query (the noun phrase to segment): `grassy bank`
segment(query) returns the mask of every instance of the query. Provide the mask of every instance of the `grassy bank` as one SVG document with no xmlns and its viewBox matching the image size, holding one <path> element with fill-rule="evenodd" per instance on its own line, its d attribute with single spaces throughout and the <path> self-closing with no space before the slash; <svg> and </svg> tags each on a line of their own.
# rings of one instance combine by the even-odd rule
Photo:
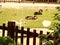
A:
<svg viewBox="0 0 60 45">
<path fill-rule="evenodd" d="M 38 19 L 36 20 L 26 20 L 25 17 L 28 16 L 34 16 L 34 12 L 39 10 L 39 8 L 33 8 L 29 9 L 31 8 L 25 8 L 15 9 L 9 8 L 11 9 L 3 8 L 5 9 L 0 9 L 0 25 L 3 25 L 1 24 L 6 23 L 6 25 L 8 21 L 14 20 L 18 22 L 20 22 L 20 21 L 22 18 L 24 22 L 25 21 L 24 27 L 27 28 L 27 27 L 34 28 L 42 28 L 43 27 L 42 22 L 44 20 L 50 20 L 52 22 L 54 20 L 52 20 L 55 13 L 56 13 L 56 9 L 47 9 L 49 10 L 43 9 L 42 15 L 37 15 Z M 18 24 L 17 24 L 17 25 L 21 26 Z"/>
</svg>

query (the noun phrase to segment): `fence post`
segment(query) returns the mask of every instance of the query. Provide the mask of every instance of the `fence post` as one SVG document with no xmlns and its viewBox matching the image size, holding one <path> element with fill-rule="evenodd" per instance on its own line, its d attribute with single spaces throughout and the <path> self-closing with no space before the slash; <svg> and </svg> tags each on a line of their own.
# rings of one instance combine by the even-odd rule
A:
<svg viewBox="0 0 60 45">
<path fill-rule="evenodd" d="M 50 36 L 47 38 L 47 42 L 49 40 Z M 51 32 L 47 32 L 47 35 L 51 34 L 49 33 Z"/>
<path fill-rule="evenodd" d="M 12 38 L 14 41 L 14 32 L 15 26 L 15 22 L 8 22 L 8 36 Z"/>
<path fill-rule="evenodd" d="M 49 0 L 48 0 L 48 4 L 49 4 Z"/>
<path fill-rule="evenodd" d="M 29 34 L 30 28 L 27 28 L 27 45 L 29 45 Z"/>
<path fill-rule="evenodd" d="M 4 4 L 5 2 L 5 0 L 4 0 Z"/>
<path fill-rule="evenodd" d="M 20 0 L 18 0 L 18 3 L 20 3 Z"/>
<path fill-rule="evenodd" d="M 5 24 L 3 24 L 2 36 L 4 37 L 5 35 Z"/>
<path fill-rule="evenodd" d="M 21 27 L 21 41 L 22 45 L 23 45 L 23 35 L 24 27 Z"/>
<path fill-rule="evenodd" d="M 51 33 L 49 32 L 47 32 L 47 35 Z"/>
<path fill-rule="evenodd" d="M 16 35 L 15 39 L 16 45 L 17 45 L 18 35 L 18 26 L 16 26 L 15 33 L 16 31 Z"/>
<path fill-rule="evenodd" d="M 40 35 L 43 34 L 43 31 L 40 31 Z"/>
<path fill-rule="evenodd" d="M 33 34 L 34 32 L 33 37 L 33 45 L 36 45 L 36 30 L 33 30 Z"/>
<path fill-rule="evenodd" d="M 39 45 L 42 45 L 42 40 L 40 38 L 39 41 L 40 42 Z M 43 34 L 43 31 L 40 31 L 40 35 Z"/>
</svg>

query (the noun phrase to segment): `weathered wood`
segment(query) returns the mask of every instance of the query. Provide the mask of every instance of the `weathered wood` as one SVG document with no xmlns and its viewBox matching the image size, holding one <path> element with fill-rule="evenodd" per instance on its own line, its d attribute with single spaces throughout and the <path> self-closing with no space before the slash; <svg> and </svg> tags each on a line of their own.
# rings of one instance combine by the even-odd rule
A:
<svg viewBox="0 0 60 45">
<path fill-rule="evenodd" d="M 0 26 L 0 29 L 3 29 L 3 26 Z"/>
<path fill-rule="evenodd" d="M 5 24 L 3 24 L 2 36 L 4 37 L 5 35 Z"/>
<path fill-rule="evenodd" d="M 15 22 L 8 22 L 8 36 L 12 38 L 14 41 L 14 34 L 15 26 Z"/>
<path fill-rule="evenodd" d="M 33 32 L 29 32 L 29 35 L 32 36 L 33 36 L 34 33 Z M 23 32 L 25 33 L 23 34 L 27 34 L 27 31 L 24 30 Z M 22 30 L 18 30 L 18 33 L 21 33 L 22 31 Z M 36 33 L 36 38 L 38 35 L 38 33 Z"/>
<path fill-rule="evenodd" d="M 32 37 L 34 33 L 33 32 L 29 32 L 30 37 Z M 10 26 L 6 27 L 5 25 L 5 30 L 7 30 L 8 32 L 9 27 Z M 23 31 L 19 29 L 18 28 L 18 33 L 21 33 Z M 24 32 L 23 30 L 24 34 L 27 34 L 27 31 L 24 30 Z M 3 29 L 3 26 L 0 26 L 0 29 Z M 36 33 L 36 38 L 38 35 L 38 33 Z M 25 35 L 25 37 L 26 37 L 26 36 Z"/>
<path fill-rule="evenodd" d="M 24 32 L 24 27 L 21 27 L 21 41 L 22 45 L 23 45 L 23 32 L 24 34 L 23 30 Z"/>
<path fill-rule="evenodd" d="M 40 35 L 43 34 L 43 31 L 40 31 Z"/>
<path fill-rule="evenodd" d="M 20 0 L 17 2 L 20 3 Z"/>
<path fill-rule="evenodd" d="M 42 41 L 43 40 L 39 39 L 39 45 L 42 45 Z M 40 35 L 43 34 L 43 31 L 40 31 Z"/>
<path fill-rule="evenodd" d="M 5 26 L 4 28 L 6 31 L 8 27 Z M 0 26 L 0 29 L 3 29 L 3 26 Z"/>
<path fill-rule="evenodd" d="M 17 45 L 18 35 L 18 27 L 17 25 L 15 30 L 16 32 L 15 31 L 16 35 L 15 39 L 16 45 Z"/>
<path fill-rule="evenodd" d="M 34 3 L 38 2 L 43 3 L 59 3 L 60 5 L 60 2 L 57 2 L 57 0 L 32 0 L 32 1 L 26 0 L 20 0 L 22 1 L 18 0 L 1 0 L 0 2 L 5 2 L 3 3 L 8 2 L 17 2 L 18 3 L 23 2 L 27 2 L 28 1 L 29 4 L 29 2 Z"/>
<path fill-rule="evenodd" d="M 47 35 L 51 33 L 49 32 L 47 32 Z"/>
<path fill-rule="evenodd" d="M 4 0 L 4 4 L 5 2 L 5 0 Z"/>
<path fill-rule="evenodd" d="M 29 45 L 29 36 L 30 28 L 27 28 L 27 41 L 26 45 Z"/>
<path fill-rule="evenodd" d="M 24 27 L 21 27 L 21 30 L 17 28 L 19 27 L 15 25 L 15 22 L 8 22 L 8 26 L 6 27 L 4 23 L 3 26 L 0 26 L 0 30 L 1 28 L 3 32 L 1 33 L 3 33 L 2 36 L 5 36 L 5 30 L 9 31 L 8 32 L 8 36 L 10 36 L 16 43 L 16 45 L 17 45 L 17 42 L 18 38 L 21 38 L 21 42 L 23 45 L 23 38 L 26 37 L 27 39 L 26 45 L 29 45 L 29 38 L 33 37 L 33 45 L 36 45 L 36 37 L 39 37 L 37 36 L 43 34 L 43 31 L 40 31 L 40 34 L 36 33 L 36 30 L 35 30 L 32 32 L 30 32 L 30 28 L 27 28 L 27 31 L 24 30 Z M 38 45 L 42 45 L 42 43 L 41 38 L 39 42 L 40 44 Z M 18 36 L 18 33 L 22 34 L 20 35 L 22 36 Z M 23 34 L 26 34 L 28 36 L 23 36 Z M 50 32 L 47 32 L 48 35 Z"/>
<path fill-rule="evenodd" d="M 36 45 L 36 30 L 34 30 L 33 33 L 34 33 L 33 40 L 33 45 Z"/>
</svg>

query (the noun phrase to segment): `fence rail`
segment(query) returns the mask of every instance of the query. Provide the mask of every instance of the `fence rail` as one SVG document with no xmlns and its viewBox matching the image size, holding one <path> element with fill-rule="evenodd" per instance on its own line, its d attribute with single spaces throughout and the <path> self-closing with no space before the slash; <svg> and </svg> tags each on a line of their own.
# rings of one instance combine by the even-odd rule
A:
<svg viewBox="0 0 60 45">
<path fill-rule="evenodd" d="M 27 2 L 30 3 L 28 2 L 33 3 L 60 3 L 60 2 L 59 2 L 56 0 L 0 0 L 0 2 L 5 2 L 3 3 L 8 2 L 15 2 L 22 3 L 20 2 L 27 3 Z"/>
<path fill-rule="evenodd" d="M 21 42 L 23 44 L 24 39 L 23 39 L 25 37 L 27 38 L 26 45 L 29 45 L 29 40 L 32 37 L 33 38 L 33 45 L 36 45 L 36 37 L 38 37 L 38 35 L 43 34 L 43 31 L 40 31 L 40 34 L 36 33 L 36 30 L 34 29 L 33 32 L 30 32 L 30 28 L 27 28 L 27 31 L 24 30 L 24 27 L 21 27 L 21 29 L 18 29 L 18 26 L 15 25 L 15 22 L 8 22 L 8 26 L 5 26 L 5 24 L 3 24 L 3 26 L 0 26 L 0 29 L 2 29 L 2 35 L 4 37 L 5 36 L 5 30 L 7 30 L 7 36 L 10 36 L 12 39 L 15 40 L 16 43 L 17 43 L 18 38 L 21 38 Z M 18 33 L 20 33 L 21 34 L 21 36 L 18 36 Z M 47 32 L 48 35 L 50 32 Z M 26 34 L 26 36 L 23 35 Z M 40 45 L 42 45 L 40 44 Z M 14 38 L 15 38 L 15 39 Z M 17 45 L 17 44 L 16 44 Z"/>
</svg>

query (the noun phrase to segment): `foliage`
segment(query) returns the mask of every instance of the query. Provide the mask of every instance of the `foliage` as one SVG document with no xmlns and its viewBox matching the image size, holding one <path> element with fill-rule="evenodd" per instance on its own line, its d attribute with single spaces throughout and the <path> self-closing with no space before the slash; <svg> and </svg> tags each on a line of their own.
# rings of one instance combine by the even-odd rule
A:
<svg viewBox="0 0 60 45">
<path fill-rule="evenodd" d="M 60 45 L 60 11 L 58 11 L 59 7 L 55 8 L 57 9 L 57 11 L 54 16 L 54 21 L 53 19 L 54 23 L 53 21 L 51 28 L 52 29 L 55 31 L 51 34 L 49 35 L 53 35 L 52 34 L 54 35 L 49 38 L 55 37 L 51 40 L 54 42 L 53 45 Z M 49 42 L 48 40 L 47 44 Z M 51 44 L 50 43 L 50 45 L 51 45 Z"/>
<path fill-rule="evenodd" d="M 0 37 L 0 44 L 3 45 L 14 45 L 14 41 L 9 37 Z"/>
<path fill-rule="evenodd" d="M 60 0 L 57 0 L 57 2 L 60 2 Z"/>
<path fill-rule="evenodd" d="M 60 8 L 60 7 L 56 7 L 57 11 L 54 15 L 53 17 L 53 21 L 50 27 L 50 29 L 57 30 L 59 30 L 60 28 L 60 11 L 58 11 Z"/>
<path fill-rule="evenodd" d="M 55 32 L 48 34 L 50 35 L 46 35 L 44 36 L 45 35 L 40 35 L 41 40 L 44 41 L 43 39 L 46 38 L 46 43 L 44 44 L 49 45 L 60 45 L 60 11 L 57 10 L 57 12 L 54 16 L 53 22 L 54 21 L 52 24 L 51 29 L 55 30 L 53 31 Z M 51 40 L 55 43 L 53 43 L 49 40 Z M 42 37 L 42 38 L 41 39 L 41 37 Z"/>
<path fill-rule="evenodd" d="M 46 45 L 53 45 L 53 43 L 49 40 L 51 39 L 48 39 L 52 37 L 48 37 L 52 34 L 46 35 L 47 34 L 42 34 L 38 36 L 40 39 L 40 44 L 43 43 Z"/>
<path fill-rule="evenodd" d="M 42 34 L 38 36 L 42 41 L 46 38 L 46 35 L 44 34 Z"/>
<path fill-rule="evenodd" d="M 0 45 L 16 45 L 16 44 L 10 37 L 0 37 Z M 17 44 L 18 45 L 23 45 L 21 44 Z"/>
<path fill-rule="evenodd" d="M 46 45 L 52 45 L 54 44 L 50 41 L 48 41 L 47 40 Z"/>
</svg>

